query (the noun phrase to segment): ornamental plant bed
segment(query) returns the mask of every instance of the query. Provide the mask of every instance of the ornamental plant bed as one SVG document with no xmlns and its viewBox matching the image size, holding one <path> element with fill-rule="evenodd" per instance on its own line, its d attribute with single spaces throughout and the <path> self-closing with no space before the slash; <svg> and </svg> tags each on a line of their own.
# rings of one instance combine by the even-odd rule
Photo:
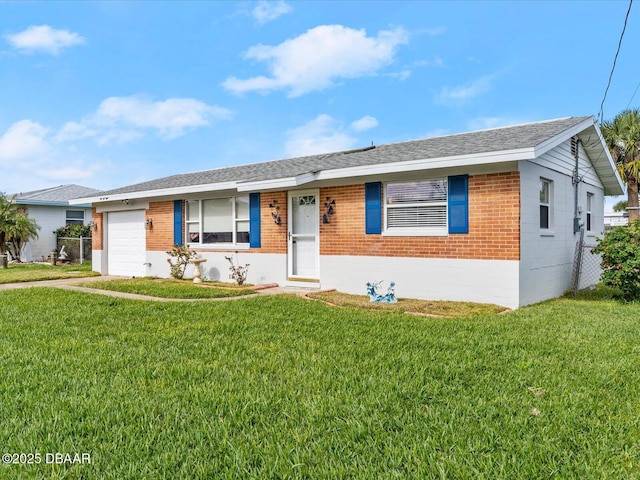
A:
<svg viewBox="0 0 640 480">
<path fill-rule="evenodd" d="M 368 296 L 348 294 L 336 291 L 320 291 L 318 292 L 311 292 L 305 295 L 308 298 L 319 300 L 334 306 L 391 311 L 417 315 L 440 317 L 465 317 L 501 313 L 505 311 L 504 307 L 491 304 L 483 304 L 467 302 L 435 301 L 399 298 L 397 303 L 385 303 L 371 302 Z"/>
<path fill-rule="evenodd" d="M 224 288 L 213 286 L 206 288 L 201 288 L 199 284 L 194 284 L 189 280 L 184 280 L 149 278 L 136 278 L 128 279 L 90 282 L 86 282 L 78 285 L 87 288 L 100 289 L 148 296 L 152 297 L 182 299 L 199 299 L 232 297 L 255 294 L 254 290 L 246 288 L 234 288 L 233 285 Z"/>
<path fill-rule="evenodd" d="M 204 281 L 197 286 L 201 287 L 233 289 L 251 289 L 255 286 L 252 284 L 246 283 L 239 285 L 236 283 L 227 282 L 219 281 Z"/>
</svg>

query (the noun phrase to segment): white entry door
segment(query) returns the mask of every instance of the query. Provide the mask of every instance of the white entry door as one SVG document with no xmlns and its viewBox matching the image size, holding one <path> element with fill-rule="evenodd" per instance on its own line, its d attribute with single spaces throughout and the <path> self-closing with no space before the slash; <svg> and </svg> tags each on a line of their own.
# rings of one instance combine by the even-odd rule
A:
<svg viewBox="0 0 640 480">
<path fill-rule="evenodd" d="M 108 275 L 131 276 L 145 276 L 146 272 L 145 262 L 146 258 L 145 210 L 132 210 L 134 211 L 111 212 L 107 213 L 107 239 Z"/>
<path fill-rule="evenodd" d="M 288 201 L 288 227 L 289 231 L 288 238 L 288 275 L 291 280 L 317 280 L 319 276 L 319 202 L 318 190 L 311 191 L 289 192 Z"/>
</svg>

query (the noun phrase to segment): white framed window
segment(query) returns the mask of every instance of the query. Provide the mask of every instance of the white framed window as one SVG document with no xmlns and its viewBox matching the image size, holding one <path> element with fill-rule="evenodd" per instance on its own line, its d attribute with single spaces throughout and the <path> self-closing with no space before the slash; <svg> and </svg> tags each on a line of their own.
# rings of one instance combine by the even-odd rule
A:
<svg viewBox="0 0 640 480">
<path fill-rule="evenodd" d="M 592 212 L 594 201 L 594 193 L 587 193 L 586 204 L 586 232 L 592 232 L 594 227 L 593 222 L 593 217 Z"/>
<path fill-rule="evenodd" d="M 186 205 L 186 227 L 187 243 L 196 246 L 208 245 L 229 246 L 249 246 L 249 196 L 240 196 L 195 200 L 187 200 Z"/>
<path fill-rule="evenodd" d="M 539 187 L 539 226 L 541 230 L 548 231 L 552 231 L 553 217 L 553 206 L 552 202 L 553 188 L 553 181 L 544 178 L 540 178 Z"/>
<path fill-rule="evenodd" d="M 384 209 L 385 233 L 392 235 L 447 235 L 447 179 L 434 179 L 430 180 L 386 183 L 384 187 Z"/>
<path fill-rule="evenodd" d="M 84 225 L 84 210 L 66 210 L 66 214 L 65 225 Z"/>
</svg>

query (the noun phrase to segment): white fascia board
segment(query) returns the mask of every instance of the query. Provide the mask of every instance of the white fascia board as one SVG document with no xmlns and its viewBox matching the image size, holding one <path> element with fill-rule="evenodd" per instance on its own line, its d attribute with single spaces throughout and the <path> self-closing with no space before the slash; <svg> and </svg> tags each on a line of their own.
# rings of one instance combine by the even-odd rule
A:
<svg viewBox="0 0 640 480">
<path fill-rule="evenodd" d="M 366 165 L 362 166 L 328 170 L 319 172 L 316 176 L 316 180 L 323 180 L 352 177 L 356 177 L 366 175 L 378 175 L 392 173 L 460 167 L 524 160 L 529 160 L 534 158 L 534 152 L 532 148 L 523 149 L 456 156 L 452 157 L 446 157 L 390 163 L 375 165 Z"/>
<path fill-rule="evenodd" d="M 47 206 L 60 207 L 67 207 L 71 205 L 71 201 L 49 201 L 27 200 L 23 200 L 17 199 L 14 203 L 17 205 Z M 87 203 L 80 204 L 78 203 L 73 203 L 74 206 L 87 208 L 91 208 L 91 204 Z"/>
<path fill-rule="evenodd" d="M 221 182 L 223 183 L 193 185 L 162 189 L 141 191 L 100 196 L 75 199 L 69 202 L 70 204 L 87 203 L 98 203 L 111 201 L 126 200 L 161 197 L 191 194 L 203 192 L 237 189 L 237 182 Z"/>
<path fill-rule="evenodd" d="M 237 184 L 237 188 L 238 192 L 256 191 L 263 190 L 288 188 L 297 186 L 296 177 L 287 177 L 283 178 L 279 178 L 266 180 L 243 182 Z"/>
<path fill-rule="evenodd" d="M 138 210 L 149 210 L 149 202 L 134 202 L 127 204 L 120 203 L 116 202 L 111 202 L 99 205 L 96 208 L 96 213 L 103 213 L 116 212 Z"/>
<path fill-rule="evenodd" d="M 244 182 L 238 183 L 238 192 L 256 191 L 265 190 L 282 189 L 298 187 L 309 183 L 318 179 L 319 172 L 310 172 L 291 177 L 279 178 L 267 180 Z"/>
<path fill-rule="evenodd" d="M 626 189 L 617 169 L 615 162 L 611 156 L 609 149 L 598 125 L 595 121 L 593 127 L 598 138 L 605 157 L 607 166 L 610 171 L 605 173 L 599 168 L 600 162 L 594 163 L 593 164 L 601 180 L 605 186 L 605 195 L 621 195 L 625 193 Z M 604 178 L 608 179 L 612 177 L 616 180 L 614 181 L 605 181 Z M 595 160 L 599 160 L 600 156 Z"/>
</svg>

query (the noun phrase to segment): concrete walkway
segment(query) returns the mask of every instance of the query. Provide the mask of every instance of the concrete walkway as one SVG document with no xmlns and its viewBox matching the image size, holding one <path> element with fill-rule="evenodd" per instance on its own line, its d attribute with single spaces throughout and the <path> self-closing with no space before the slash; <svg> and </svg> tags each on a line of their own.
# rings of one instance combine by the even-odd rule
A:
<svg viewBox="0 0 640 480">
<path fill-rule="evenodd" d="M 140 300 L 164 302 L 193 302 L 233 300 L 252 297 L 256 295 L 246 295 L 230 297 L 214 298 L 190 299 L 165 298 L 99 289 L 84 287 L 80 284 L 89 282 L 102 281 L 108 281 L 118 279 L 126 279 L 126 277 L 110 276 L 100 276 L 98 277 L 85 277 L 50 280 L 12 283 L 6 284 L 0 284 L 0 291 L 7 290 L 37 287 L 50 287 L 103 295 L 113 297 Z M 265 286 L 265 288 L 256 287 L 256 293 L 264 295 L 285 294 L 303 295 L 315 289 L 311 289 L 292 287 L 281 287 L 274 284 L 274 286 Z"/>
</svg>

